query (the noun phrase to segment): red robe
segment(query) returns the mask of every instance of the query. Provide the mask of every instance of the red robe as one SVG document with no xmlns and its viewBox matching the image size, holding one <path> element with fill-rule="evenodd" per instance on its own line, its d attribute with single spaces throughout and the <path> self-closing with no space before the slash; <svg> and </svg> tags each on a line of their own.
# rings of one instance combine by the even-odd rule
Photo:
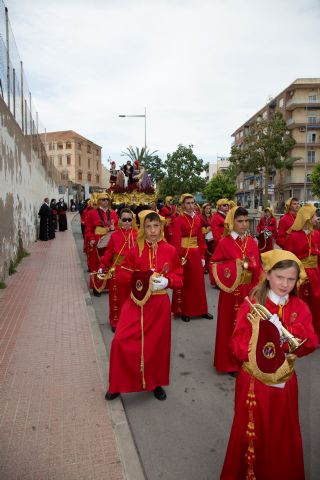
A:
<svg viewBox="0 0 320 480">
<path fill-rule="evenodd" d="M 320 244 L 319 231 L 313 231 L 308 234 L 301 230 L 299 231 L 292 231 L 292 232 L 284 243 L 284 249 L 293 253 L 302 261 L 310 255 L 319 257 L 316 267 L 305 267 L 308 279 L 299 289 L 299 296 L 304 300 L 311 310 L 314 328 L 317 334 L 320 336 L 320 319 L 319 315 L 320 303 L 320 273 L 318 265 L 320 252 Z"/>
<path fill-rule="evenodd" d="M 229 349 L 229 343 L 234 330 L 237 312 L 244 299 L 258 282 L 262 270 L 260 260 L 258 248 L 254 239 L 248 235 L 247 239 L 246 248 L 241 244 L 241 248 L 237 246 L 241 239 L 234 240 L 229 234 L 220 241 L 213 255 L 210 264 L 216 263 L 230 261 L 247 257 L 249 261 L 249 266 L 248 270 L 252 272 L 252 278 L 250 283 L 246 284 L 240 284 L 234 291 L 227 293 L 221 289 L 219 296 L 217 325 L 216 330 L 214 360 L 214 367 L 219 372 L 233 372 L 239 370 L 239 365 L 237 360 Z M 244 255 L 240 249 L 244 249 Z"/>
<path fill-rule="evenodd" d="M 214 242 L 213 251 L 214 251 L 219 243 L 223 236 L 224 230 L 224 224 L 226 217 L 226 216 L 221 213 L 222 212 L 216 211 L 212 216 L 210 221 L 211 229 L 213 236 Z"/>
<path fill-rule="evenodd" d="M 103 219 L 103 222 L 101 219 L 97 209 L 92 210 L 86 217 L 85 233 L 88 266 L 90 272 L 95 272 L 99 269 L 100 263 L 100 259 L 103 255 L 105 251 L 105 248 L 99 250 L 96 245 L 99 240 L 103 235 L 95 233 L 96 227 L 105 227 L 109 232 L 111 225 L 117 226 L 118 221 L 118 217 L 115 211 L 111 210 L 107 210 L 105 213 L 102 208 L 99 208 Z M 101 281 L 95 277 L 95 283 L 98 288 L 101 286 Z M 93 282 L 92 275 L 90 275 L 90 288 L 94 288 L 94 284 Z M 91 247 L 90 243 L 91 240 L 94 240 L 95 244 Z"/>
<path fill-rule="evenodd" d="M 289 228 L 293 225 L 296 216 L 291 213 L 288 212 L 281 217 L 279 221 L 277 235 L 275 240 L 278 246 L 279 245 L 283 250 L 284 248 L 284 244 L 288 236 L 287 232 Z"/>
<path fill-rule="evenodd" d="M 174 205 L 170 206 L 168 205 L 164 205 L 164 207 L 160 210 L 159 214 L 163 217 L 164 217 L 166 221 L 164 229 L 164 235 L 168 243 L 172 243 L 172 227 L 174 220 L 177 216 L 177 207 Z"/>
<path fill-rule="evenodd" d="M 111 345 L 109 379 L 109 389 L 110 393 L 123 392 L 136 392 L 144 390 L 140 368 L 142 343 L 141 326 L 141 307 L 135 304 L 129 297 L 122 308 L 117 328 Z M 143 308 L 144 330 L 144 355 L 146 390 L 153 390 L 158 386 L 169 385 L 170 350 L 171 346 L 171 325 L 170 302 L 168 294 L 152 294 Z M 153 267 L 158 273 L 162 273 L 169 281 L 168 287 L 173 288 L 182 287 L 182 268 L 175 249 L 165 241 L 160 241 L 154 263 L 150 266 L 150 248 L 146 243 L 140 258 L 138 246 L 136 246 L 129 251 L 117 274 L 117 281 L 129 284 L 133 271 L 138 270 L 146 271 Z"/>
<path fill-rule="evenodd" d="M 199 216 L 201 224 L 203 236 L 207 247 L 205 255 L 205 262 L 206 260 L 205 269 L 207 273 L 209 270 L 209 265 L 211 257 L 213 253 L 213 247 L 214 243 L 213 239 L 211 240 L 206 240 L 205 235 L 211 231 L 210 221 L 212 217 L 212 216 L 208 218 L 203 214 L 199 215 Z"/>
<path fill-rule="evenodd" d="M 126 230 L 122 228 L 112 234 L 111 238 L 108 244 L 104 254 L 101 258 L 99 268 L 110 270 L 109 269 L 114 266 L 117 271 L 123 262 L 129 251 L 135 244 L 137 236 L 137 230 Z M 130 295 L 130 285 L 126 283 L 118 283 L 115 279 L 117 275 L 115 272 L 109 281 L 109 319 L 111 327 L 116 327 L 118 322 L 122 306 Z"/>
<path fill-rule="evenodd" d="M 295 372 L 286 383 L 284 388 L 269 386 L 256 379 L 242 369 L 236 379 L 235 402 L 235 412 L 225 459 L 221 475 L 221 480 L 246 480 L 247 466 L 245 455 L 248 447 L 248 441 L 246 435 L 248 428 L 248 406 L 247 401 L 250 382 L 253 382 L 256 405 L 253 409 L 253 421 L 256 437 L 253 441 L 255 460 L 252 464 L 256 480 L 305 480 L 304 472 L 302 442 L 299 423 L 297 378 Z M 300 357 L 310 353 L 318 346 L 318 339 L 313 329 L 311 315 L 309 309 L 298 297 L 290 296 L 288 302 L 283 309 L 283 323 L 290 332 L 301 339 L 308 338 L 307 342 L 296 350 L 295 354 Z M 236 326 L 231 341 L 231 347 L 240 362 L 246 361 L 248 357 L 248 348 L 251 335 L 251 326 L 246 316 L 249 311 L 249 305 L 245 301 L 238 313 Z M 272 313 L 278 313 L 278 307 L 267 297 L 266 308 Z"/>
<path fill-rule="evenodd" d="M 266 218 L 262 216 L 257 226 L 257 233 L 259 234 L 258 241 L 258 246 L 261 253 L 269 251 L 273 249 L 273 241 L 275 238 L 277 231 L 277 225 L 276 218 L 272 216 Z M 271 236 L 265 239 L 264 231 L 271 232 Z"/>
<path fill-rule="evenodd" d="M 202 264 L 206 250 L 206 244 L 202 233 L 200 219 L 197 214 L 193 218 L 189 215 L 184 213 L 178 216 L 175 220 L 173 226 L 173 233 L 172 244 L 176 247 L 178 254 L 181 258 L 186 256 L 187 261 L 183 267 L 183 288 L 173 291 L 172 304 L 172 311 L 177 316 L 199 316 L 208 313 L 208 309 L 206 295 L 204 279 L 204 272 Z M 181 246 L 182 239 L 188 239 L 192 237 L 197 240 L 198 247 L 188 249 Z"/>
</svg>

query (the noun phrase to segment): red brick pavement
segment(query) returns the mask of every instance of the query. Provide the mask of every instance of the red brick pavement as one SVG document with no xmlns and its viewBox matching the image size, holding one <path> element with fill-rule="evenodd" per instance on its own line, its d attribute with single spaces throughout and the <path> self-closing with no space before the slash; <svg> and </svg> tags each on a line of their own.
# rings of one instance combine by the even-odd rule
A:
<svg viewBox="0 0 320 480">
<path fill-rule="evenodd" d="M 48 242 L 37 242 L 30 250 L 31 255 L 21 263 L 16 274 L 10 277 L 7 288 L 0 293 L 0 478 L 6 480 L 43 480 L 47 479 L 68 480 L 119 480 L 125 477 L 112 427 L 109 411 L 104 398 L 105 386 L 100 374 L 91 326 L 85 303 L 82 275 L 72 232 L 57 232 L 56 239 Z"/>
</svg>

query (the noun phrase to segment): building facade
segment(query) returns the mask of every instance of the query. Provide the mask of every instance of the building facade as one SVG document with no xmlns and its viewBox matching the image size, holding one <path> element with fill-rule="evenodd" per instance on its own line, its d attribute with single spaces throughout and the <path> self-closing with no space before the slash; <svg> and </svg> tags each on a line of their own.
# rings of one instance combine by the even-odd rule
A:
<svg viewBox="0 0 320 480">
<path fill-rule="evenodd" d="M 226 157 L 217 156 L 217 163 L 209 163 L 209 167 L 208 180 L 211 180 L 212 177 L 219 173 L 222 173 L 226 171 L 230 165 L 229 158 L 225 156 Z"/>
<path fill-rule="evenodd" d="M 296 142 L 295 147 L 290 151 L 290 156 L 297 158 L 292 171 L 274 171 L 269 180 L 268 196 L 270 205 L 281 210 L 285 201 L 290 197 L 294 196 L 303 201 L 312 200 L 310 176 L 316 164 L 320 163 L 320 78 L 301 78 L 296 80 L 236 130 L 232 135 L 234 139 L 233 145 L 241 146 L 249 125 L 260 118 L 267 119 L 276 111 L 281 112 L 287 123 L 288 129 Z M 249 208 L 257 208 L 262 205 L 262 175 L 242 174 L 237 178 L 237 200 Z"/>
<path fill-rule="evenodd" d="M 102 183 L 101 147 L 75 132 L 71 130 L 67 131 L 49 132 L 42 135 L 42 140 L 45 145 L 46 152 L 52 165 L 56 167 L 61 175 L 61 185 L 67 186 L 71 183 L 77 185 L 83 185 L 88 184 L 90 190 L 101 189 Z"/>
</svg>

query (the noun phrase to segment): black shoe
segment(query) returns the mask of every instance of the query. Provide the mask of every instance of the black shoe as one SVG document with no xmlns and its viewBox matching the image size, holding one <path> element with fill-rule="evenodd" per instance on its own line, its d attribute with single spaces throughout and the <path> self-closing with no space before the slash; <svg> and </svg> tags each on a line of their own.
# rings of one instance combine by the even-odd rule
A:
<svg viewBox="0 0 320 480">
<path fill-rule="evenodd" d="M 239 372 L 237 371 L 231 371 L 233 372 L 228 372 L 228 376 L 229 375 L 234 378 L 236 378 Z"/>
<path fill-rule="evenodd" d="M 165 391 L 161 386 L 157 386 L 153 391 L 155 398 L 156 398 L 161 401 L 162 401 L 166 400 L 167 396 Z"/>
<path fill-rule="evenodd" d="M 112 326 L 114 327 L 111 327 L 113 333 L 115 333 L 116 329 L 116 327 Z"/>
<path fill-rule="evenodd" d="M 214 318 L 212 314 L 207 313 L 207 314 L 202 315 L 202 318 L 209 319 L 210 319 L 210 320 Z"/>
<path fill-rule="evenodd" d="M 121 394 L 119 393 L 111 393 L 108 391 L 107 390 L 105 397 L 105 398 L 107 401 L 111 401 L 118 397 Z"/>
<path fill-rule="evenodd" d="M 190 322 L 190 316 L 181 316 L 182 321 L 186 322 Z"/>
<path fill-rule="evenodd" d="M 93 295 L 96 297 L 101 297 L 101 293 L 99 292 L 95 289 L 93 289 Z"/>
</svg>

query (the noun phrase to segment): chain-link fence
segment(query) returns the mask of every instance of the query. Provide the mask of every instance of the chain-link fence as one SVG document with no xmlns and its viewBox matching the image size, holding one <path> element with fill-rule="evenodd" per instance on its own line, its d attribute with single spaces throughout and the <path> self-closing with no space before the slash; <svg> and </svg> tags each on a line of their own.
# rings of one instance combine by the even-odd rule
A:
<svg viewBox="0 0 320 480">
<path fill-rule="evenodd" d="M 39 120 L 38 114 L 32 102 L 32 96 L 24 72 L 23 66 L 9 20 L 8 10 L 2 0 L 0 0 L 0 94 L 5 102 L 24 135 L 30 138 L 32 149 L 37 155 L 48 174 L 58 184 L 60 180 L 60 174 L 46 154 L 45 147 L 43 141 L 45 138 L 45 129 Z"/>
</svg>

